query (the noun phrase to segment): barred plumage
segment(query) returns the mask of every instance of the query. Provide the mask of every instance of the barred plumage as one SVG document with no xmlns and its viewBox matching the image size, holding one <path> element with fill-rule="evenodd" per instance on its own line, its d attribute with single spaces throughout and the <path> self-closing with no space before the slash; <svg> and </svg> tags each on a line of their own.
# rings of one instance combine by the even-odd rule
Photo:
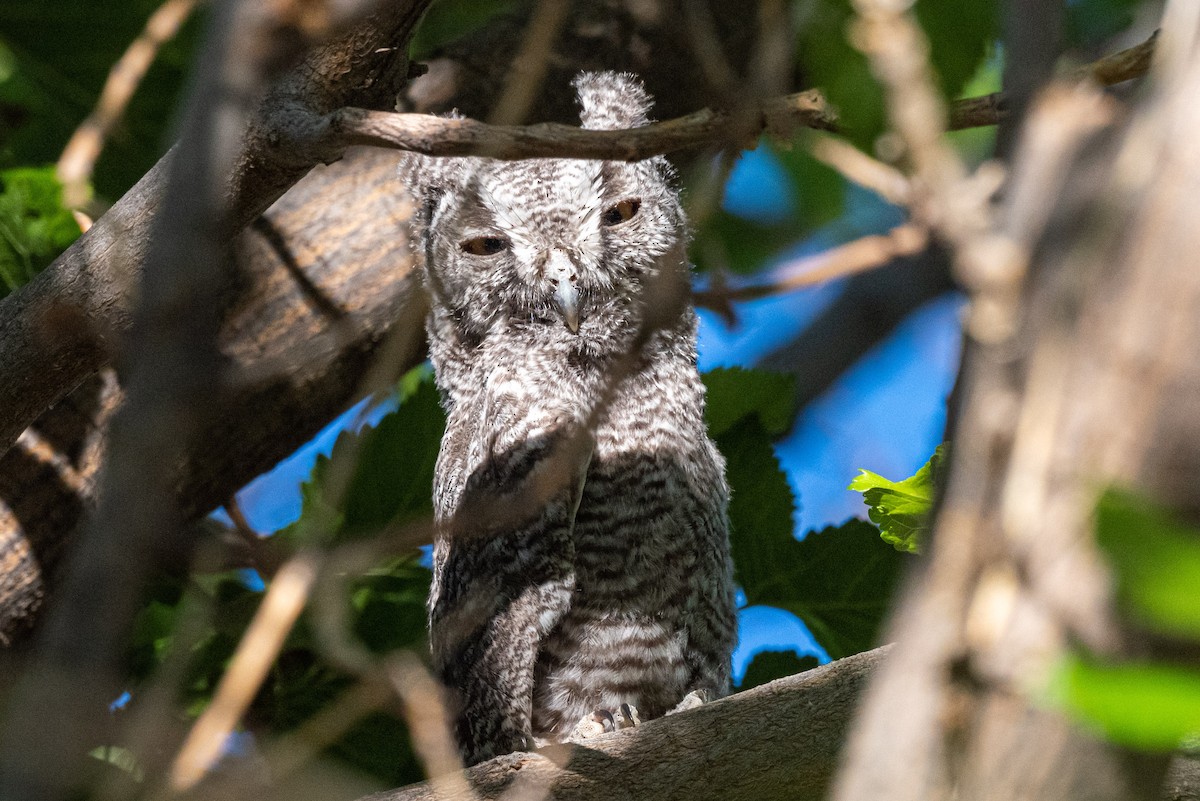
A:
<svg viewBox="0 0 1200 801">
<path fill-rule="evenodd" d="M 599 708 L 617 715 L 626 703 L 645 719 L 664 715 L 691 693 L 713 697 L 727 692 L 735 627 L 723 460 L 705 431 L 703 386 L 695 362 L 696 314 L 686 302 L 650 310 L 661 317 L 640 342 L 645 293 L 664 280 L 686 276 L 686 225 L 672 171 L 663 159 L 624 163 L 545 159 L 506 163 L 480 158 L 433 159 L 414 155 L 405 160 L 404 176 L 419 202 L 420 239 L 432 301 L 428 324 L 431 355 L 448 420 L 435 478 L 436 538 L 429 624 L 435 665 L 450 691 L 459 742 L 467 762 L 581 735 L 579 724 Z M 576 81 L 585 128 L 625 128 L 646 123 L 650 100 L 632 75 L 584 74 Z"/>
</svg>

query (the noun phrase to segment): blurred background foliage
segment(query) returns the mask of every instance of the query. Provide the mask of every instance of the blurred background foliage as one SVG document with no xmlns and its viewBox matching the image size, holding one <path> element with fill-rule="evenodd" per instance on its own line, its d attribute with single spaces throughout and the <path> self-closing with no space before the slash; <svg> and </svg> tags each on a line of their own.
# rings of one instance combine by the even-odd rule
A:
<svg viewBox="0 0 1200 801">
<path fill-rule="evenodd" d="M 957 361 L 957 299 L 921 310 L 810 409 L 795 409 L 792 378 L 751 369 L 769 348 L 783 345 L 838 296 L 840 283 L 791 296 L 737 305 L 738 327 L 704 314 L 701 339 L 711 433 L 728 459 L 734 553 L 743 609 L 737 675 L 744 688 L 873 646 L 901 570 L 918 547 L 940 468 L 937 459 L 921 468 L 943 436 L 946 397 Z M 141 29 L 158 1 L 6 0 L 0 7 L 0 297 L 30 279 L 79 235 L 79 224 L 61 204 L 53 166 L 74 129 L 91 111 L 110 68 Z M 428 518 L 433 466 L 444 420 L 427 368 L 407 375 L 391 398 L 353 408 L 289 461 L 238 494 L 250 523 L 284 555 L 306 548 L 339 549 Z M 701 219 L 692 253 L 705 282 L 715 275 L 753 276 L 794 257 L 895 225 L 903 214 L 811 157 L 803 132 L 790 142 L 763 142 L 735 164 L 722 204 Z M 217 571 L 158 581 L 147 595 L 129 655 L 129 695 L 114 706 L 114 715 L 132 715 L 147 688 L 164 675 L 177 675 L 181 718 L 191 719 L 206 706 L 271 577 L 251 571 Z M 796 61 L 837 107 L 847 140 L 875 154 L 885 133 L 884 99 L 863 57 L 848 41 L 851 0 L 792 0 Z M 93 210 L 102 210 L 130 188 L 169 147 L 174 110 L 203 21 L 203 8 L 161 51 L 95 167 Z M 343 588 L 351 637 L 376 657 L 402 647 L 423 655 L 428 555 L 414 550 L 390 556 Z M 230 750 L 245 755 L 260 741 L 292 730 L 356 681 L 332 659 L 311 617 L 305 617 L 290 637 L 244 724 L 249 738 Z M 930 40 L 933 67 L 947 100 L 997 91 L 1003 66 L 998 0 L 917 0 L 916 13 Z M 422 778 L 404 726 L 395 715 L 375 712 L 328 749 L 331 755 L 387 786 Z M 1149 0 L 1075 0 L 1068 5 L 1068 58 L 1083 61 L 1117 48 Z M 432 7 L 411 48 L 418 59 L 516 5 L 512 0 L 444 0 Z M 1066 669 L 1062 692 L 1082 710 L 1105 706 L 1105 687 L 1129 688 L 1083 659 Z M 969 161 L 989 157 L 994 132 L 976 129 L 951 135 Z M 111 748 L 96 755 L 138 782 L 138 754 Z M 859 467 L 889 471 L 894 481 L 868 471 L 854 481 L 869 505 L 860 506 L 846 487 Z M 869 450 L 837 440 L 850 427 L 872 441 Z M 1195 699 L 1197 678 L 1190 673 L 1174 684 Z M 833 471 L 814 442 L 844 456 Z M 688 173 L 703 181 L 711 164 Z M 1121 736 L 1121 722 L 1103 724 Z M 1126 580 L 1133 596 L 1141 579 Z M 810 483 L 819 472 L 827 488 Z M 904 381 L 923 384 L 923 396 Z"/>
</svg>

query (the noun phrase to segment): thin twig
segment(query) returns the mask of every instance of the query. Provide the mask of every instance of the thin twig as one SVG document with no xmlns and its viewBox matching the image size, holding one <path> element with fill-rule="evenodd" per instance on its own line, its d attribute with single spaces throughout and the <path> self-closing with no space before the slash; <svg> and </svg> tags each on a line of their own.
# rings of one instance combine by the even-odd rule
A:
<svg viewBox="0 0 1200 801">
<path fill-rule="evenodd" d="M 814 133 L 808 144 L 809 153 L 816 159 L 837 171 L 848 180 L 881 196 L 885 200 L 898 206 L 907 206 L 911 200 L 912 188 L 909 179 L 899 170 L 872 157 L 842 139 L 824 134 Z"/>
<path fill-rule="evenodd" d="M 197 0 L 166 0 L 148 19 L 143 30 L 111 69 L 93 111 L 74 132 L 57 163 L 56 171 L 63 188 L 63 205 L 69 208 L 81 207 L 89 198 L 87 184 L 97 159 L 113 129 L 122 116 L 129 102 L 163 44 L 173 38 L 196 6 Z"/>
<path fill-rule="evenodd" d="M 350 144 L 412 151 L 432 156 L 481 156 L 505 160 L 533 158 L 570 158 L 633 161 L 696 147 L 749 147 L 764 133 L 786 138 L 797 129 L 837 130 L 836 116 L 820 92 L 815 89 L 782 97 L 770 98 L 744 108 L 725 110 L 708 108 L 680 117 L 627 130 L 587 130 L 551 122 L 527 126 L 488 125 L 477 120 L 343 108 L 327 116 L 320 150 L 330 159 Z M 1002 93 L 958 101 L 950 106 L 948 124 L 934 124 L 948 117 L 936 92 L 929 94 L 921 82 L 902 89 L 906 100 L 896 102 L 895 112 L 906 121 L 901 135 L 908 140 L 919 133 L 922 142 L 935 141 L 942 131 L 998 124 L 1006 112 L 1006 96 Z M 1112 82 L 1140 77 L 1146 73 L 1154 39 L 1114 54 L 1082 69 L 1081 73 Z M 942 146 L 921 144 L 917 149 L 924 158 Z M 880 40 L 867 37 L 865 41 L 877 48 Z M 884 82 L 904 86 L 890 76 Z"/>
<path fill-rule="evenodd" d="M 1103 57 L 1090 64 L 1079 67 L 1070 76 L 1076 80 L 1090 79 L 1102 86 L 1107 87 L 1145 76 L 1148 72 L 1158 43 L 1157 31 L 1146 40 L 1134 46 Z M 948 130 L 960 130 L 997 124 L 1009 113 L 1009 95 L 1003 91 L 957 101 L 950 106 Z"/>
<path fill-rule="evenodd" d="M 723 286 L 694 293 L 693 298 L 698 305 L 719 311 L 728 307 L 730 302 L 756 299 L 785 293 L 813 286 L 887 265 L 895 258 L 914 255 L 924 250 L 928 244 L 928 230 L 920 225 L 907 222 L 894 228 L 886 234 L 866 236 L 815 255 L 792 261 L 774 270 L 765 281 L 739 286 Z"/>
<path fill-rule="evenodd" d="M 400 652 L 389 660 L 386 672 L 395 692 L 401 699 L 404 716 L 415 753 L 421 761 L 437 798 L 477 798 L 462 772 L 463 763 L 451 733 L 449 713 L 442 699 L 444 690 L 423 664 L 409 652 Z"/>
<path fill-rule="evenodd" d="M 525 38 L 518 53 L 511 63 L 503 90 L 490 115 L 488 122 L 494 125 L 516 125 L 524 122 L 543 84 L 555 43 L 566 19 L 570 4 L 567 0 L 539 0 L 530 17 Z"/>
<path fill-rule="evenodd" d="M 288 635 L 306 604 L 317 573 L 318 559 L 315 554 L 307 553 L 293 558 L 278 571 L 218 686 L 211 704 L 194 724 L 171 769 L 170 782 L 176 791 L 186 790 L 195 784 L 216 761 L 226 740 L 253 700 Z"/>
</svg>

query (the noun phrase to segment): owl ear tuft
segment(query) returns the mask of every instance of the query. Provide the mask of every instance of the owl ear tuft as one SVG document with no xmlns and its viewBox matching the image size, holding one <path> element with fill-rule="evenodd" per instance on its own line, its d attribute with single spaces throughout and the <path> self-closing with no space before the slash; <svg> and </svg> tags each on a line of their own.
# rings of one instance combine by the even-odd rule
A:
<svg viewBox="0 0 1200 801">
<path fill-rule="evenodd" d="M 581 109 L 581 124 L 584 129 L 607 130 L 631 128 L 647 124 L 653 101 L 638 77 L 629 73 L 603 72 L 582 72 L 573 82 Z"/>
</svg>

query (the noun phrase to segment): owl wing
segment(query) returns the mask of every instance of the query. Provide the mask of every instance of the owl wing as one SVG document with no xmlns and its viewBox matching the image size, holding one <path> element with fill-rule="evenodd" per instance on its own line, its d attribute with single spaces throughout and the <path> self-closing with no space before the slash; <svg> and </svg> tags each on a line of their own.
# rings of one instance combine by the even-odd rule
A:
<svg viewBox="0 0 1200 801">
<path fill-rule="evenodd" d="M 541 644 L 569 607 L 575 583 L 573 529 L 591 450 L 573 415 L 542 399 L 526 403 L 492 393 L 475 415 L 451 414 L 447 439 L 461 445 L 457 459 L 443 454 L 447 475 L 439 475 L 439 508 L 446 512 L 435 550 L 435 580 L 430 612 L 430 632 L 436 666 L 447 686 L 455 690 L 456 735 L 465 759 L 471 764 L 500 754 L 532 747 L 533 672 Z M 450 429 L 457 425 L 470 432 L 463 436 Z"/>
</svg>

